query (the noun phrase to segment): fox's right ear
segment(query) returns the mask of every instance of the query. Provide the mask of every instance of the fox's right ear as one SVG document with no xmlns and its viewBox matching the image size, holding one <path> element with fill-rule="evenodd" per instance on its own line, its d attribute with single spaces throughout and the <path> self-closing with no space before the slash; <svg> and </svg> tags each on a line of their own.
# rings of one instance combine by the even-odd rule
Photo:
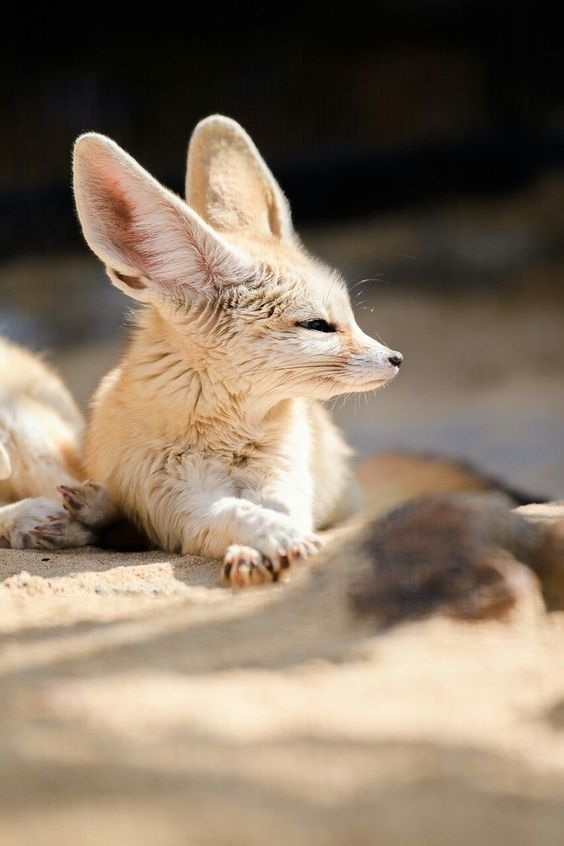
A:
<svg viewBox="0 0 564 846">
<path fill-rule="evenodd" d="M 184 294 L 191 302 L 209 296 L 213 289 L 241 282 L 249 278 L 249 259 L 229 244 L 178 197 L 163 187 L 116 144 L 107 137 L 94 133 L 88 133 L 77 140 L 74 150 L 73 168 L 75 201 L 85 239 L 93 251 L 105 264 L 112 282 L 131 297 L 143 302 L 154 302 L 166 294 Z"/>
</svg>

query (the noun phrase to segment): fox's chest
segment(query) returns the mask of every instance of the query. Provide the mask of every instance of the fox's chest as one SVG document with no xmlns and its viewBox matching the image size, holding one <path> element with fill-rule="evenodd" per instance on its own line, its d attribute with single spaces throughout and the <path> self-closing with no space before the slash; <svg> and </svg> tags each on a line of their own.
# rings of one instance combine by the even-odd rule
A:
<svg viewBox="0 0 564 846">
<path fill-rule="evenodd" d="M 166 462 L 166 472 L 191 484 L 195 481 L 206 489 L 211 485 L 221 486 L 226 494 L 242 496 L 285 483 L 305 491 L 310 489 L 309 477 L 311 465 L 308 439 L 296 437 L 287 437 L 276 441 L 257 438 L 242 439 L 236 444 L 216 443 L 212 447 L 195 443 L 177 444 L 169 450 Z"/>
<path fill-rule="evenodd" d="M 279 475 L 291 474 L 297 465 L 308 463 L 304 451 L 299 444 L 279 445 L 275 448 L 256 442 L 249 442 L 233 449 L 209 449 L 191 446 L 173 448 L 169 453 L 167 464 L 190 470 L 194 466 L 209 468 L 210 472 L 218 473 L 239 483 L 254 477 L 265 477 L 271 474 Z"/>
<path fill-rule="evenodd" d="M 194 456 L 198 461 L 207 462 L 216 467 L 220 466 L 225 474 L 237 480 L 273 472 L 280 474 L 292 474 L 297 466 L 303 467 L 310 464 L 311 442 L 311 430 L 304 415 L 295 413 L 279 421 L 274 421 L 255 430 L 251 428 L 232 430 L 227 426 L 222 430 L 217 424 L 213 426 L 191 427 L 180 444 L 186 456 Z"/>
</svg>

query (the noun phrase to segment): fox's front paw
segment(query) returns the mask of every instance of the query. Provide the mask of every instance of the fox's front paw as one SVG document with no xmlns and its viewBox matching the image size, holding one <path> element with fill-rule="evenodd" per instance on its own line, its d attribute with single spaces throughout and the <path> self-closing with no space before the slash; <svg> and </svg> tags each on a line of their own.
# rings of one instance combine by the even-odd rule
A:
<svg viewBox="0 0 564 846">
<path fill-rule="evenodd" d="M 317 534 L 304 535 L 288 533 L 285 537 L 276 532 L 274 535 L 265 539 L 260 545 L 260 549 L 239 545 L 231 545 L 226 552 L 222 569 L 222 582 L 233 587 L 244 587 L 278 581 L 282 573 L 290 567 L 293 560 L 308 558 L 319 551 L 325 541 Z"/>
<path fill-rule="evenodd" d="M 88 481 L 74 486 L 64 485 L 59 485 L 58 490 L 61 496 L 64 508 L 72 518 L 85 526 L 92 528 L 103 528 L 119 520 L 119 513 L 103 486 L 92 482 Z"/>
<path fill-rule="evenodd" d="M 247 546 L 235 544 L 229 546 L 225 554 L 222 569 L 221 578 L 224 585 L 240 588 L 272 582 L 276 577 L 272 563 L 257 550 Z"/>
</svg>

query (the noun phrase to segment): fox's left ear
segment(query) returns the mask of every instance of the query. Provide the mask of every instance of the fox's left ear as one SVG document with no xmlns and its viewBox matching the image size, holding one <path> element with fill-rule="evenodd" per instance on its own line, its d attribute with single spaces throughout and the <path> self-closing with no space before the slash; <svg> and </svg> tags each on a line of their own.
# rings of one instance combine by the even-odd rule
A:
<svg viewBox="0 0 564 846">
<path fill-rule="evenodd" d="M 213 115 L 199 122 L 195 129 L 189 144 L 186 182 L 186 201 L 210 225 L 220 232 L 281 239 L 291 239 L 293 231 L 288 201 L 250 137 L 236 121 L 220 115 Z"/>
<path fill-rule="evenodd" d="M 86 241 L 105 265 L 112 283 L 133 299 L 146 303 L 160 304 L 167 299 L 176 301 L 181 297 L 194 304 L 228 286 L 245 283 L 253 278 L 253 266 L 248 256 L 217 233 L 178 197 L 163 187 L 129 155 L 108 137 L 94 133 L 85 133 L 75 143 L 73 162 L 73 178 L 76 207 Z"/>
</svg>

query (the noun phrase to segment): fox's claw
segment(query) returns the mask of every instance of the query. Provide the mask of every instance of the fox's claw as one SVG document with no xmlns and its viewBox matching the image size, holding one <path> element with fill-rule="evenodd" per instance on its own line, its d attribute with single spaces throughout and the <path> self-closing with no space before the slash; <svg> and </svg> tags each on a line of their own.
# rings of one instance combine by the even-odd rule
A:
<svg viewBox="0 0 564 846">
<path fill-rule="evenodd" d="M 35 548 L 53 549 L 81 547 L 94 543 L 96 538 L 95 534 L 88 528 L 72 520 L 67 514 L 58 519 L 50 519 L 46 522 L 35 527 L 28 532 Z"/>
<path fill-rule="evenodd" d="M 74 486 L 64 485 L 59 485 L 58 490 L 61 496 L 64 508 L 72 518 L 85 526 L 92 528 L 103 528 L 118 520 L 119 513 L 102 485 L 88 481 Z"/>
<path fill-rule="evenodd" d="M 312 533 L 307 535 L 282 539 L 278 538 L 275 547 L 270 540 L 261 547 L 262 552 L 272 563 L 276 573 L 290 567 L 291 563 L 295 560 L 308 558 L 317 553 L 323 546 L 325 542 L 323 538 L 317 534 Z"/>
<path fill-rule="evenodd" d="M 309 558 L 320 550 L 325 542 L 323 537 L 314 533 L 302 534 L 298 528 L 282 526 L 275 526 L 270 529 L 266 527 L 256 541 L 256 546 L 264 556 L 271 560 L 276 570 L 285 569 L 291 564 L 293 560 Z"/>
<path fill-rule="evenodd" d="M 314 554 L 320 550 L 324 542 L 320 535 L 310 534 L 298 541 L 287 545 L 280 543 L 277 548 L 275 554 L 267 557 L 255 548 L 239 545 L 231 545 L 226 552 L 222 569 L 222 583 L 234 587 L 244 587 L 278 581 L 282 572 L 288 569 L 294 559 L 304 559 Z"/>
<path fill-rule="evenodd" d="M 291 558 L 306 558 L 318 552 L 324 544 L 323 538 L 316 534 L 312 534 L 305 537 L 297 543 L 292 545 L 289 551 Z"/>
<path fill-rule="evenodd" d="M 262 556 L 259 551 L 250 547 L 237 544 L 229 546 L 225 554 L 221 577 L 224 584 L 239 588 L 271 582 L 275 580 L 275 576 L 271 562 Z"/>
</svg>

